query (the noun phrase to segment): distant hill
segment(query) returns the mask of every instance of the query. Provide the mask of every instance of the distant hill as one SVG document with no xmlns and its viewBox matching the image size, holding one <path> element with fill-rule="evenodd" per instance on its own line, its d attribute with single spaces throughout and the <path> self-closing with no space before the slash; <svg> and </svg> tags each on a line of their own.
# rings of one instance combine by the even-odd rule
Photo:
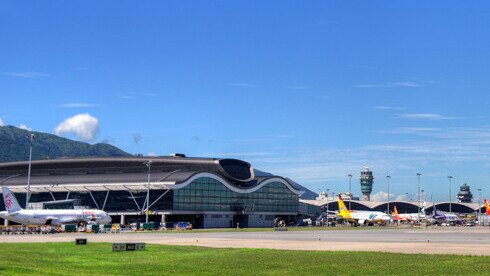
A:
<svg viewBox="0 0 490 276">
<path fill-rule="evenodd" d="M 35 138 L 33 144 L 33 160 L 52 159 L 66 157 L 86 157 L 109 156 L 130 156 L 130 154 L 125 152 L 114 146 L 105 143 L 89 144 L 64 138 L 51 134 L 33 131 Z M 4 126 L 0 128 L 0 162 L 26 161 L 29 157 L 29 140 L 28 136 L 30 131 L 11 126 Z M 313 199 L 317 197 L 317 194 L 288 178 L 289 182 L 296 188 L 304 192 L 301 198 L 306 199 Z M 254 170 L 256 176 L 273 176 L 273 174 L 258 170 Z"/>
<path fill-rule="evenodd" d="M 48 159 L 66 157 L 111 156 L 126 156 L 131 155 L 114 146 L 104 143 L 100 143 L 92 145 L 87 143 L 71 140 L 47 133 L 37 132 L 32 132 L 35 136 L 33 144 L 33 160 Z M 0 127 L 0 162 L 24 161 L 29 159 L 29 140 L 28 135 L 30 132 L 26 130 L 11 126 Z"/>
<path fill-rule="evenodd" d="M 319 195 L 316 193 L 301 185 L 289 178 L 286 178 L 295 188 L 301 191 L 304 191 L 300 198 L 303 199 L 317 199 L 315 198 Z M 261 177 L 269 176 L 273 176 L 273 174 L 255 169 L 254 168 L 254 172 L 255 176 L 263 176 Z"/>
</svg>

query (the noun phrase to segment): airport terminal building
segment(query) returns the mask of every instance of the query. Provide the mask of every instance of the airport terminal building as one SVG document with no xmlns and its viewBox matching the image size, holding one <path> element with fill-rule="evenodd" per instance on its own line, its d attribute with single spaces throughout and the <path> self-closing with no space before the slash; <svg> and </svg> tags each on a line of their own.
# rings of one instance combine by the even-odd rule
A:
<svg viewBox="0 0 490 276">
<path fill-rule="evenodd" d="M 190 158 L 183 155 L 164 157 L 109 157 L 60 159 L 33 161 L 30 182 L 30 208 L 97 208 L 105 211 L 113 218 L 113 222 L 129 223 L 138 221 L 143 222 L 147 212 L 151 221 L 160 222 L 191 222 L 195 228 L 232 227 L 270 227 L 276 217 L 280 217 L 289 223 L 297 220 L 300 210 L 299 198 L 302 192 L 285 178 L 278 176 L 256 177 L 250 163 L 235 159 L 199 158 Z M 15 194 L 20 204 L 25 207 L 28 162 L 0 163 L 0 184 L 8 186 Z M 4 209 L 3 198 L 0 206 Z"/>
</svg>

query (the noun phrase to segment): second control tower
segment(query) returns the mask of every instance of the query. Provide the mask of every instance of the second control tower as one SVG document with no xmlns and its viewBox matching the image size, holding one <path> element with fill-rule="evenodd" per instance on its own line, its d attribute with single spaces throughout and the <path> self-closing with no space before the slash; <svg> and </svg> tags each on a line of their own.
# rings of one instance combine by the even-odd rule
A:
<svg viewBox="0 0 490 276">
<path fill-rule="evenodd" d="M 369 201 L 372 190 L 374 179 L 372 172 L 368 169 L 370 168 L 365 167 L 363 171 L 361 171 L 361 174 L 359 178 L 361 187 L 361 191 L 363 195 L 363 200 L 365 201 Z"/>
</svg>

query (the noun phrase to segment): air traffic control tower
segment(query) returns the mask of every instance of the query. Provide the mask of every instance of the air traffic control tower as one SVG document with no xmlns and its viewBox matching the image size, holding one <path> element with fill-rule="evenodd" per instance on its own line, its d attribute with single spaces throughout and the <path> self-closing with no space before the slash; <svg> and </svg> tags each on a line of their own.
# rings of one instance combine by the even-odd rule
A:
<svg viewBox="0 0 490 276">
<path fill-rule="evenodd" d="M 366 201 L 370 201 L 370 193 L 371 195 L 374 179 L 372 172 L 368 169 L 370 168 L 365 167 L 363 171 L 361 171 L 361 174 L 359 178 L 361 187 L 361 191 L 363 195 L 363 200 Z"/>
</svg>

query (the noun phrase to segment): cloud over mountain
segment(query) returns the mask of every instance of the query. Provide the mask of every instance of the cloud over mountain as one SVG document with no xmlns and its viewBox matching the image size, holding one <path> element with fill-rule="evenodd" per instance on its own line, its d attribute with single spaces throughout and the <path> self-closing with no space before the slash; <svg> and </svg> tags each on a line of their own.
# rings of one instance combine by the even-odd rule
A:
<svg viewBox="0 0 490 276">
<path fill-rule="evenodd" d="M 61 135 L 69 133 L 76 135 L 80 140 L 86 141 L 90 141 L 94 139 L 99 129 L 99 123 L 98 119 L 94 117 L 87 113 L 83 114 L 79 114 L 66 119 L 62 122 L 53 130 L 56 135 Z"/>
</svg>

